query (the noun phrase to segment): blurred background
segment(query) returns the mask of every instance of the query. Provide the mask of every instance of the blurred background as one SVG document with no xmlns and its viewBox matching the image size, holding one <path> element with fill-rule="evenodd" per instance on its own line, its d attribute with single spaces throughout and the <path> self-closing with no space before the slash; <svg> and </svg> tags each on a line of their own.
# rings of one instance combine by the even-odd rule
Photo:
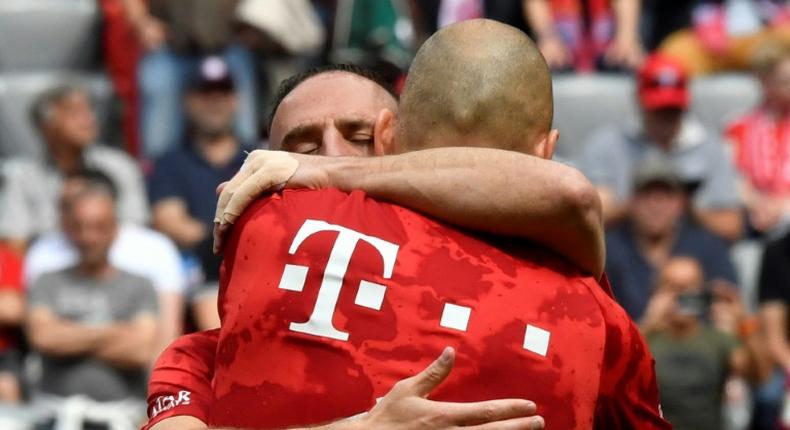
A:
<svg viewBox="0 0 790 430">
<path fill-rule="evenodd" d="M 618 300 L 644 332 L 655 357 L 664 414 L 680 429 L 790 429 L 787 376 L 790 365 L 790 235 L 790 2 L 769 0 L 1 0 L 0 9 L 0 429 L 124 429 L 137 427 L 145 418 L 145 374 L 156 356 L 177 334 L 217 327 L 216 299 L 219 261 L 211 254 L 211 230 L 216 199 L 214 189 L 239 169 L 246 149 L 267 148 L 269 101 L 280 80 L 311 67 L 329 63 L 351 63 L 375 68 L 396 88 L 401 88 L 412 57 L 422 42 L 440 27 L 462 20 L 486 16 L 518 27 L 531 34 L 554 72 L 555 126 L 562 132 L 556 158 L 581 169 L 600 190 L 607 226 L 607 271 Z M 103 260 L 129 274 L 121 277 L 103 276 Z M 74 272 L 74 265 L 93 268 L 90 276 Z"/>
</svg>

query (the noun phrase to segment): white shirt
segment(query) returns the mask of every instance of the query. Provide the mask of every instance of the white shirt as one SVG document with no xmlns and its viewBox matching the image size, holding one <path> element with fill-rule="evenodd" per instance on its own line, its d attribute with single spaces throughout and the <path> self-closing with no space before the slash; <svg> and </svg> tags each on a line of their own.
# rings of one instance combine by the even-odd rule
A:
<svg viewBox="0 0 790 430">
<path fill-rule="evenodd" d="M 179 252 L 173 243 L 165 236 L 155 231 L 138 225 L 124 224 L 119 229 L 118 235 L 110 250 L 110 262 L 116 267 L 131 273 L 148 278 L 153 284 L 158 293 L 168 292 L 183 293 L 186 287 L 186 280 Z M 25 283 L 28 287 L 42 274 L 68 267 L 77 263 L 79 254 L 75 248 L 60 231 L 45 234 L 33 243 L 26 256 L 24 266 Z"/>
</svg>

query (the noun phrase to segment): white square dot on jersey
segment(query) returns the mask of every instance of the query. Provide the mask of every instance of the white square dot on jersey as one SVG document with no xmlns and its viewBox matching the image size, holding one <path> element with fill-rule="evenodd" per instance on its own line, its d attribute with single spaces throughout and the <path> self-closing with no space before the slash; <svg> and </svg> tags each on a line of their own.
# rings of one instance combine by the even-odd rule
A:
<svg viewBox="0 0 790 430">
<path fill-rule="evenodd" d="M 308 267 L 296 265 L 286 264 L 280 281 L 279 288 L 284 290 L 300 292 L 303 290 L 308 272 Z"/>
<path fill-rule="evenodd" d="M 471 308 L 448 303 L 446 303 L 443 310 L 440 322 L 440 326 L 461 331 L 466 331 L 471 312 Z"/>
<path fill-rule="evenodd" d="M 527 350 L 546 357 L 550 338 L 550 332 L 535 326 L 528 324 L 526 330 L 524 339 L 523 348 Z"/>
<path fill-rule="evenodd" d="M 355 304 L 375 310 L 380 310 L 381 308 L 386 290 L 386 287 L 382 285 L 362 280 L 360 283 L 358 291 L 355 300 Z"/>
</svg>

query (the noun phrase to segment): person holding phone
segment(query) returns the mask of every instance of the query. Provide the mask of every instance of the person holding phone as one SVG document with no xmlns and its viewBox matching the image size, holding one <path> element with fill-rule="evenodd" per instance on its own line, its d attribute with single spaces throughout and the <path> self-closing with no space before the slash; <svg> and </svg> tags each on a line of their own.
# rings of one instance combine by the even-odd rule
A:
<svg viewBox="0 0 790 430">
<path fill-rule="evenodd" d="M 756 380 L 759 367 L 760 341 L 755 321 L 746 315 L 738 291 L 722 282 L 705 283 L 705 275 L 701 265 L 694 257 L 679 256 L 670 258 L 659 272 L 655 291 L 650 300 L 640 326 L 654 356 L 663 413 L 676 430 L 693 429 L 722 428 L 722 402 L 728 377 L 736 375 Z"/>
</svg>

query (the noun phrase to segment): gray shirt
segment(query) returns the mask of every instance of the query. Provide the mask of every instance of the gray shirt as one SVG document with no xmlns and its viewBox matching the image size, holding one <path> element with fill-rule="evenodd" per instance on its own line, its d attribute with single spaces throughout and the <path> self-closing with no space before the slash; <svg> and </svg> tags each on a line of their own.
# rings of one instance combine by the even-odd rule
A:
<svg viewBox="0 0 790 430">
<path fill-rule="evenodd" d="M 108 279 L 98 280 L 86 277 L 73 268 L 43 274 L 34 284 L 28 295 L 30 308 L 45 307 L 60 318 L 82 324 L 98 326 L 127 321 L 146 315 L 156 316 L 157 310 L 157 297 L 151 282 L 143 278 L 119 270 Z M 83 394 L 97 401 L 112 401 L 133 398 L 144 398 L 146 391 L 146 369 L 126 370 L 118 369 L 104 362 L 87 356 L 61 357 L 42 355 L 42 382 L 40 388 L 44 393 L 61 396 Z"/>
<path fill-rule="evenodd" d="M 648 140 L 640 126 L 634 121 L 624 127 L 610 126 L 598 130 L 585 145 L 581 169 L 595 185 L 608 187 L 615 195 L 618 201 L 624 201 L 631 197 L 633 170 L 640 160 L 649 157 L 668 157 L 684 180 L 691 183 L 700 183 L 693 199 L 693 205 L 703 209 L 714 209 L 737 208 L 741 204 L 737 191 L 737 177 L 734 169 L 725 153 L 722 143 L 700 123 L 692 117 L 685 117 L 678 138 L 669 151 L 665 151 Z"/>
<path fill-rule="evenodd" d="M 62 174 L 52 165 L 45 161 L 21 158 L 8 161 L 3 170 L 3 185 L 0 194 L 0 238 L 27 240 L 57 228 L 58 223 L 58 202 L 63 180 Z M 84 166 L 104 172 L 113 182 L 119 191 L 118 212 L 121 221 L 137 224 L 146 223 L 148 216 L 148 206 L 144 183 L 140 169 L 130 157 L 119 150 L 95 144 L 84 150 Z"/>
</svg>

